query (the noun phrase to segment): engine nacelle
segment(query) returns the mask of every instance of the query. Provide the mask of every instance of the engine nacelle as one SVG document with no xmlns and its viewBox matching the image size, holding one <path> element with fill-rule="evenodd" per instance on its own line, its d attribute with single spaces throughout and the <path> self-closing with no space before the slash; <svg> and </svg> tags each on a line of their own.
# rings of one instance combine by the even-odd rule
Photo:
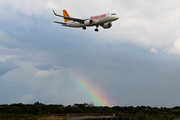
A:
<svg viewBox="0 0 180 120">
<path fill-rule="evenodd" d="M 105 23 L 101 26 L 105 29 L 107 29 L 112 27 L 112 23 L 110 22 L 109 23 Z"/>
<path fill-rule="evenodd" d="M 85 26 L 88 26 L 93 24 L 93 20 L 89 19 L 91 20 L 86 20 L 84 23 Z"/>
</svg>

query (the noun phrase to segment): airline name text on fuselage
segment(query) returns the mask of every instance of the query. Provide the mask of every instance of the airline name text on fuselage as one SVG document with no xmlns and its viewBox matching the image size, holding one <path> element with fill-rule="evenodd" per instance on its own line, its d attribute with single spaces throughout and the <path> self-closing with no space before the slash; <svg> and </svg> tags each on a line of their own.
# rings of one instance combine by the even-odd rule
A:
<svg viewBox="0 0 180 120">
<path fill-rule="evenodd" d="M 104 14 L 102 15 L 97 16 L 93 16 L 89 19 L 93 20 L 97 20 L 97 19 L 106 17 L 106 14 Z"/>
</svg>

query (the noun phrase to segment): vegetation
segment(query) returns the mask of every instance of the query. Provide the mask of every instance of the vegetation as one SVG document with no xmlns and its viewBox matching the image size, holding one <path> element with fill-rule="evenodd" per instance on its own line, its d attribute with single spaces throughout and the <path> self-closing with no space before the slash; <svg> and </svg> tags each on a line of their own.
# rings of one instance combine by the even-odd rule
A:
<svg viewBox="0 0 180 120">
<path fill-rule="evenodd" d="M 55 114 L 63 114 L 65 115 L 71 113 L 114 113 L 131 114 L 135 114 L 135 115 L 134 119 L 143 120 L 167 120 L 171 120 L 180 116 L 180 107 L 177 106 L 173 108 L 169 108 L 161 107 L 161 108 L 146 106 L 139 106 L 135 107 L 131 106 L 127 107 L 122 107 L 118 106 L 110 107 L 105 106 L 101 107 L 97 107 L 92 105 L 93 104 L 90 105 L 86 103 L 82 104 L 74 104 L 73 106 L 69 105 L 70 106 L 56 105 L 47 105 L 37 102 L 33 104 L 22 104 L 22 103 L 7 105 L 8 104 L 2 105 L 0 105 L 0 120 L 6 120 L 4 119 L 15 118 L 12 120 L 19 120 L 20 118 L 23 120 L 38 120 L 38 117 L 44 117 L 51 116 Z"/>
</svg>

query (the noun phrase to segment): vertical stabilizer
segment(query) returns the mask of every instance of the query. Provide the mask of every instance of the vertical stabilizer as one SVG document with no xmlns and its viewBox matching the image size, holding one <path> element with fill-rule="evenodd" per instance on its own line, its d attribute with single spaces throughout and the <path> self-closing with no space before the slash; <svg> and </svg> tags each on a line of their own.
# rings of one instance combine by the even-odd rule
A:
<svg viewBox="0 0 180 120">
<path fill-rule="evenodd" d="M 63 13 L 63 15 L 69 17 L 70 17 L 70 16 L 66 10 L 64 8 Z M 64 19 L 64 22 L 72 21 L 71 20 L 67 19 Z"/>
</svg>

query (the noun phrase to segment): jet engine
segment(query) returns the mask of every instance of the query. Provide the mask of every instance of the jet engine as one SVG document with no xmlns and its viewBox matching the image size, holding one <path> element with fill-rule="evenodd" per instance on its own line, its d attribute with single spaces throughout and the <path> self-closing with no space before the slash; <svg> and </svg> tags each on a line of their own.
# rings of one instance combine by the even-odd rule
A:
<svg viewBox="0 0 180 120">
<path fill-rule="evenodd" d="M 93 24 L 93 20 L 89 19 L 91 20 L 86 20 L 84 23 L 85 26 L 92 25 Z"/>
<path fill-rule="evenodd" d="M 110 22 L 109 23 L 105 23 L 101 26 L 105 29 L 107 29 L 112 27 L 112 23 Z"/>
</svg>

